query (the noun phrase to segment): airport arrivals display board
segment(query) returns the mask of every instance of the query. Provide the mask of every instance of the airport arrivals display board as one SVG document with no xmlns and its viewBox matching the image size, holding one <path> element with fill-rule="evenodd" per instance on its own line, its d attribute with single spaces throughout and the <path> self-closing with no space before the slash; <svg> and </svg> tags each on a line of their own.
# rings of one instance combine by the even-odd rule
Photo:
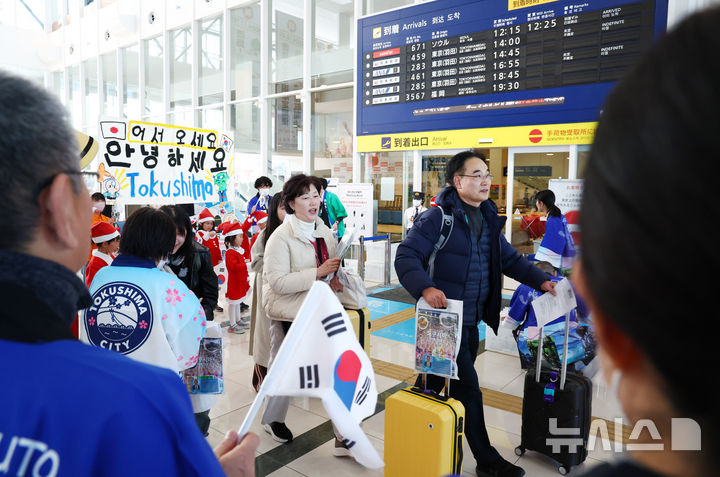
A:
<svg viewBox="0 0 720 477">
<path fill-rule="evenodd" d="M 664 30 L 667 22 L 667 2 L 662 0 L 597 0 L 577 1 L 555 0 L 440 0 L 358 19 L 357 78 L 357 114 L 358 150 L 362 151 L 361 136 L 419 132 L 511 127 L 533 125 L 592 123 L 597 120 L 603 101 L 615 83 Z M 381 149 L 402 149 L 404 141 L 385 141 Z"/>
</svg>

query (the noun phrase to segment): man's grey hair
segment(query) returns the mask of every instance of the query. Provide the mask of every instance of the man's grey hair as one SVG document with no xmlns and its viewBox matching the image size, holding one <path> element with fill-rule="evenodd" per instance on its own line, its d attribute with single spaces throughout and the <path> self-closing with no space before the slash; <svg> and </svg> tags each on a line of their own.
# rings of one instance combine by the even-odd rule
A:
<svg viewBox="0 0 720 477">
<path fill-rule="evenodd" d="M 0 223 L 7 227 L 12 223 L 12 233 L 0 233 L 0 250 L 23 251 L 35 233 L 38 224 L 39 210 L 36 194 L 46 181 L 62 171 L 79 171 L 79 154 L 74 133 L 69 124 L 67 111 L 58 100 L 41 87 L 29 81 L 0 70 Z M 71 178 L 77 192 L 82 191 L 80 176 L 72 174 Z"/>
</svg>

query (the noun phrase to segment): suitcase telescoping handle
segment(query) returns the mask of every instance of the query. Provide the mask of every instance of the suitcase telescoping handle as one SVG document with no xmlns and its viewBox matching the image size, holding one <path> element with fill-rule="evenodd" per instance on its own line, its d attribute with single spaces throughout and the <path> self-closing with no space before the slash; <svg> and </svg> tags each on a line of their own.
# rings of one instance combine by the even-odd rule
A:
<svg viewBox="0 0 720 477">
<path fill-rule="evenodd" d="M 564 345 L 562 355 L 562 359 L 560 385 L 560 390 L 564 390 L 566 380 L 567 372 L 568 348 L 570 316 L 570 311 L 565 316 Z M 543 334 L 544 326 L 539 328 L 539 332 L 536 363 L 536 381 L 538 384 L 540 380 L 543 349 Z"/>
<path fill-rule="evenodd" d="M 423 388 L 423 392 L 427 392 L 428 391 L 427 386 L 427 373 L 421 373 L 421 377 Z M 449 396 L 450 379 L 447 376 L 445 379 L 445 392 L 444 394 L 447 399 Z"/>
</svg>

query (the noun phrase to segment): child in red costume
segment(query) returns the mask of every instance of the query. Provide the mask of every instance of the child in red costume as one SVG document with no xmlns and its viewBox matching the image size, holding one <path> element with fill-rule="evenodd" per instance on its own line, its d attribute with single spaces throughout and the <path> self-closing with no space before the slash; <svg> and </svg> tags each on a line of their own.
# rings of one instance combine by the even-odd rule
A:
<svg viewBox="0 0 720 477">
<path fill-rule="evenodd" d="M 221 262 L 222 258 L 217 234 L 214 229 L 214 216 L 206 207 L 200 214 L 198 220 L 198 225 L 199 229 L 196 235 L 196 240 L 210 250 L 211 257 L 213 266 L 215 267 Z"/>
<path fill-rule="evenodd" d="M 119 241 L 120 234 L 118 230 L 107 222 L 96 222 L 91 228 L 91 239 L 97 248 L 92 251 L 92 257 L 87 266 L 85 276 L 86 285 L 88 289 L 96 273 L 102 268 L 112 263 L 119 249 Z"/>
<path fill-rule="evenodd" d="M 226 296 L 229 305 L 228 312 L 230 323 L 229 332 L 243 334 L 250 325 L 241 319 L 241 304 L 246 299 L 249 289 L 249 281 L 246 254 L 250 252 L 241 245 L 248 240 L 245 227 L 247 220 L 243 224 L 235 223 L 226 228 L 224 233 L 227 250 L 225 257 L 225 263 L 228 273 L 228 280 Z M 248 228 L 253 223 L 249 222 Z"/>
</svg>

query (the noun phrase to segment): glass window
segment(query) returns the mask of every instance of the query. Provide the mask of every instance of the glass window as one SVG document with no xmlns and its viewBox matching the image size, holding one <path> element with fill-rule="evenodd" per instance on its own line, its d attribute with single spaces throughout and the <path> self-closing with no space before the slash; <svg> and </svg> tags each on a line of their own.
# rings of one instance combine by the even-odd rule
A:
<svg viewBox="0 0 720 477">
<path fill-rule="evenodd" d="M 302 155 L 302 104 L 299 97 L 295 95 L 286 97 L 271 99 L 270 104 L 271 137 L 272 157 L 269 166 L 270 170 L 283 181 L 294 173 L 303 172 Z"/>
<path fill-rule="evenodd" d="M 143 67 L 145 76 L 144 93 L 144 111 L 142 111 L 142 117 L 160 114 L 164 111 L 163 101 L 163 61 L 164 49 L 162 36 L 158 36 L 144 41 L 143 42 L 144 53 L 145 59 Z M 130 54 L 129 58 L 133 57 Z"/>
<path fill-rule="evenodd" d="M 85 74 L 85 120 L 86 124 L 93 124 L 98 122 L 99 117 L 97 65 L 97 58 L 95 57 L 82 62 Z"/>
<path fill-rule="evenodd" d="M 173 109 L 192 106 L 192 69 L 193 65 L 192 48 L 192 34 L 191 27 L 187 26 L 176 30 L 170 31 L 170 38 L 169 53 L 172 55 L 170 59 L 170 76 L 169 80 L 170 96 L 170 109 Z"/>
<path fill-rule="evenodd" d="M 417 3 L 413 0 L 364 0 L 364 14 L 367 15 L 373 14 L 400 7 L 414 4 Z"/>
<path fill-rule="evenodd" d="M 118 114 L 118 102 L 117 79 L 117 64 L 116 53 L 112 52 L 101 56 L 102 66 L 104 99 L 103 108 L 103 113 L 108 115 L 115 116 Z"/>
<path fill-rule="evenodd" d="M 535 195 L 540 191 L 548 189 L 550 178 L 568 178 L 568 162 L 569 152 L 556 152 L 554 153 L 515 153 L 513 196 L 512 245 L 521 253 L 535 254 L 544 234 L 546 217 L 537 211 L 535 201 Z"/>
<path fill-rule="evenodd" d="M 123 111 L 127 118 L 132 119 L 139 120 L 141 117 L 139 95 L 139 77 L 138 70 L 139 58 L 138 54 L 139 50 L 137 44 L 119 50 L 123 65 L 123 89 L 122 93 Z M 160 76 L 162 76 L 162 70 L 160 70 Z M 162 97 L 160 95 L 160 103 Z"/>
<path fill-rule="evenodd" d="M 373 184 L 373 198 L 377 203 L 377 233 L 383 233 L 402 234 L 403 206 L 403 163 L 406 153 L 401 152 L 364 153 L 364 165 L 363 182 Z"/>
<path fill-rule="evenodd" d="M 223 92 L 223 48 L 222 31 L 223 25 L 221 16 L 200 22 L 200 39 L 201 45 L 199 79 L 198 85 L 199 91 L 199 105 L 203 105 L 219 103 L 223 102 L 224 97 Z"/>
<path fill-rule="evenodd" d="M 168 120 L 169 124 L 178 126 L 191 127 L 195 127 L 194 112 L 193 110 L 184 110 L 180 111 L 174 111 L 168 115 Z"/>
<path fill-rule="evenodd" d="M 222 133 L 224 129 L 223 106 L 206 108 L 200 110 L 200 120 L 198 126 L 200 128 L 217 130 Z"/>
<path fill-rule="evenodd" d="M 50 74 L 50 86 L 51 90 L 55 93 L 60 101 L 64 104 L 66 104 L 66 101 L 64 87 L 64 73 L 61 69 L 60 71 L 55 71 Z"/>
<path fill-rule="evenodd" d="M 234 134 L 234 150 L 241 152 L 260 152 L 260 109 L 256 102 L 252 101 L 230 105 L 230 129 Z"/>
<path fill-rule="evenodd" d="M 588 145 L 583 145 L 577 147 L 577 178 L 582 179 L 585 177 L 585 171 L 590 157 L 590 153 L 591 147 Z"/>
<path fill-rule="evenodd" d="M 231 10 L 231 28 L 230 32 L 231 38 L 231 68 L 230 88 L 231 100 L 260 96 L 260 53 L 261 47 L 260 24 L 260 3 L 255 4 Z"/>
<path fill-rule="evenodd" d="M 352 48 L 352 37 L 354 30 L 353 2 L 344 3 L 328 0 L 314 0 L 314 36 L 312 44 L 312 85 L 317 86 L 334 84 L 353 81 L 352 72 L 355 60 Z"/>
<path fill-rule="evenodd" d="M 270 93 L 277 93 L 298 90 L 303 87 L 303 26 L 304 20 L 303 3 L 295 0 L 273 0 L 271 6 L 271 15 L 273 26 L 272 31 L 270 77 Z"/>
<path fill-rule="evenodd" d="M 324 177 L 332 177 L 339 178 L 341 182 L 352 182 L 352 170 L 353 90 L 352 87 L 313 93 L 312 108 L 312 129 L 313 133 L 312 156 L 312 169 L 315 174 Z"/>
<path fill-rule="evenodd" d="M 68 104 L 69 109 L 73 126 L 78 130 L 82 125 L 82 101 L 80 97 L 80 93 L 81 89 L 80 84 L 80 68 L 77 64 L 69 67 L 68 72 L 69 93 Z"/>
</svg>

